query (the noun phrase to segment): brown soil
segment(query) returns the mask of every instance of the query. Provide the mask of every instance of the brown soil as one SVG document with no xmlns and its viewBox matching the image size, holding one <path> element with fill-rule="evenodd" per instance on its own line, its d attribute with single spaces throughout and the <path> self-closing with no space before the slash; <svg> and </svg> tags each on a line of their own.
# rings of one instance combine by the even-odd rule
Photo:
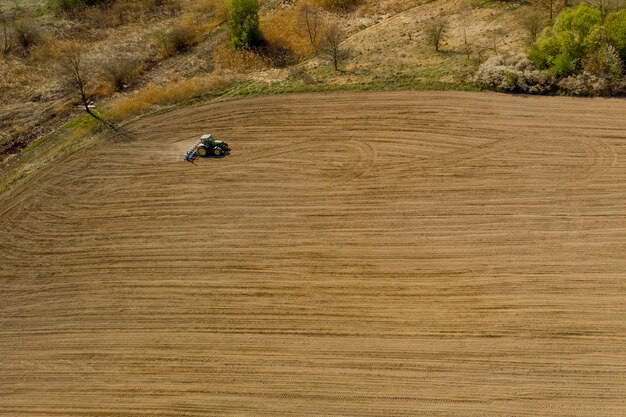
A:
<svg viewBox="0 0 626 417">
<path fill-rule="evenodd" d="M 0 415 L 5 416 L 491 416 L 626 416 L 626 204 L 626 104 L 623 100 L 554 98 L 457 93 L 346 93 L 340 94 L 275 96 L 197 106 L 139 121 L 130 128 L 135 139 L 97 144 L 44 169 L 0 200 Z M 196 167 L 181 161 L 181 154 L 207 130 L 228 141 L 234 152 L 222 160 L 201 160 Z"/>
</svg>

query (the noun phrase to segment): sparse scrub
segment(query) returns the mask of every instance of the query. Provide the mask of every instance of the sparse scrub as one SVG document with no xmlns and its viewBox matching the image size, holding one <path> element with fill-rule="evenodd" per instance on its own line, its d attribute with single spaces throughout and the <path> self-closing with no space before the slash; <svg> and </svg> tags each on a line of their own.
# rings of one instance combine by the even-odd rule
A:
<svg viewBox="0 0 626 417">
<path fill-rule="evenodd" d="M 28 19 L 22 19 L 15 21 L 14 26 L 15 36 L 18 43 L 22 50 L 26 53 L 28 53 L 31 47 L 41 42 L 42 38 L 42 31 L 35 21 Z"/>
<path fill-rule="evenodd" d="M 291 60 L 300 60 L 310 55 L 314 52 L 314 48 L 307 38 L 301 36 L 297 30 L 299 14 L 297 9 L 293 8 L 283 8 L 265 16 L 261 20 L 261 26 L 264 37 L 266 41 L 275 52 L 281 52 L 287 55 L 291 55 Z"/>
<path fill-rule="evenodd" d="M 194 78 L 172 83 L 165 85 L 150 85 L 118 100 L 110 107 L 109 114 L 116 120 L 125 120 L 132 116 L 144 112 L 157 105 L 165 105 L 178 103 L 205 94 L 210 91 L 216 89 L 226 86 L 230 82 L 230 78 L 211 76 L 210 77 Z"/>
<path fill-rule="evenodd" d="M 321 53 L 332 61 L 335 71 L 338 71 L 339 64 L 348 57 L 348 51 L 342 44 L 348 34 L 342 29 L 339 26 L 336 22 L 331 22 L 325 29 L 321 37 L 318 48 Z"/>
<path fill-rule="evenodd" d="M 189 11 L 197 15 L 199 15 L 205 18 L 212 17 L 218 21 L 222 22 L 227 20 L 226 3 L 222 0 L 199 0 L 192 3 L 190 7 Z"/>
<path fill-rule="evenodd" d="M 259 4 L 258 0 L 228 0 L 227 5 L 228 17 L 228 22 L 230 30 L 231 45 L 237 49 L 244 49 L 258 46 L 263 41 L 259 23 Z"/>
<path fill-rule="evenodd" d="M 549 20 L 553 21 L 554 17 L 557 15 L 560 8 L 563 4 L 556 0 L 532 0 L 533 6 L 536 10 L 547 13 Z"/>
<path fill-rule="evenodd" d="M 439 17 L 435 17 L 426 23 L 425 31 L 426 35 L 427 42 L 438 52 L 442 41 L 445 35 L 447 28 L 447 22 Z"/>
<path fill-rule="evenodd" d="M 7 55 L 11 51 L 13 44 L 11 37 L 10 27 L 12 26 L 14 19 L 13 15 L 0 9 L 0 21 L 2 37 L 2 54 Z"/>
<path fill-rule="evenodd" d="M 539 12 L 535 9 L 531 8 L 527 8 L 523 10 L 522 16 L 520 21 L 524 29 L 528 36 L 530 43 L 534 43 L 539 35 L 541 31 L 546 25 L 546 20 L 544 16 Z"/>
<path fill-rule="evenodd" d="M 215 70 L 221 73 L 235 73 L 235 74 L 252 72 L 268 68 L 272 65 L 267 58 L 249 49 L 234 49 L 224 44 L 216 47 L 212 52 L 212 62 Z"/>
<path fill-rule="evenodd" d="M 321 7 L 326 9 L 335 11 L 340 10 L 345 10 L 356 7 L 363 2 L 360 0 L 317 0 Z"/>
<path fill-rule="evenodd" d="M 55 39 L 49 35 L 41 44 L 31 50 L 30 56 L 36 61 L 44 63 L 50 63 L 51 60 L 58 60 L 64 56 L 73 48 L 73 44 L 70 41 Z"/>
<path fill-rule="evenodd" d="M 111 4 L 115 2 L 115 0 L 50 0 L 49 4 L 52 9 L 58 12 L 63 12 L 72 15 L 76 10 L 84 8 L 88 6 L 94 6 L 107 5 Z"/>
<path fill-rule="evenodd" d="M 136 60 L 119 58 L 118 59 L 114 59 L 106 63 L 102 67 L 105 79 L 115 91 L 122 91 L 139 73 L 139 66 Z"/>
<path fill-rule="evenodd" d="M 469 35 L 469 29 L 470 29 L 473 17 L 472 9 L 470 4 L 466 2 L 461 4 L 460 15 L 460 23 L 462 34 L 462 48 L 463 52 L 466 56 L 467 60 L 470 60 L 472 52 L 472 46 L 470 42 Z"/>
<path fill-rule="evenodd" d="M 180 22 L 169 30 L 165 31 L 159 31 L 154 34 L 154 43 L 160 58 L 165 59 L 177 53 L 186 51 L 193 46 L 198 43 L 200 39 L 200 35 L 192 24 L 183 22 Z"/>
<path fill-rule="evenodd" d="M 308 39 L 310 45 L 314 48 L 318 42 L 319 36 L 323 29 L 323 24 L 320 8 L 306 1 L 297 10 L 297 18 L 295 24 L 295 31 L 302 37 Z"/>
</svg>

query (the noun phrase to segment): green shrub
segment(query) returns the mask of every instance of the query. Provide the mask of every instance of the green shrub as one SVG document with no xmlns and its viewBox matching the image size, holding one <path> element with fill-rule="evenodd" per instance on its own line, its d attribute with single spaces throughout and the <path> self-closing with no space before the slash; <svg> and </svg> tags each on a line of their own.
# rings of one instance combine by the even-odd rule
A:
<svg viewBox="0 0 626 417">
<path fill-rule="evenodd" d="M 259 25 L 259 4 L 258 0 L 228 0 L 227 5 L 228 10 L 231 44 L 238 49 L 243 49 L 253 47 L 262 43 L 262 36 Z"/>
<path fill-rule="evenodd" d="M 585 70 L 592 74 L 610 79 L 618 79 L 617 72 L 623 72 L 623 66 L 620 60 L 624 61 L 626 57 L 626 11 L 621 11 L 608 13 L 604 21 L 600 10 L 585 4 L 581 4 L 573 8 L 566 9 L 560 13 L 552 27 L 546 28 L 529 52 L 529 57 L 538 69 L 548 69 L 556 78 L 563 78 L 578 74 Z"/>
<path fill-rule="evenodd" d="M 605 21 L 605 26 L 607 30 L 609 41 L 617 50 L 622 60 L 626 63 L 626 8 L 618 11 L 609 13 Z"/>
</svg>

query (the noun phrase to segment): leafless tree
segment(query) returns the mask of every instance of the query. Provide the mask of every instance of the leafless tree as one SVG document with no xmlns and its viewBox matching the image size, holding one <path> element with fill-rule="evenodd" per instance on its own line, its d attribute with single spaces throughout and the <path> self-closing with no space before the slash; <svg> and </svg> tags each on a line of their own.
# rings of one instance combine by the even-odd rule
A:
<svg viewBox="0 0 626 417">
<path fill-rule="evenodd" d="M 337 71 L 340 62 L 347 58 L 348 52 L 341 44 L 345 40 L 347 36 L 346 32 L 339 27 L 338 24 L 333 22 L 328 25 L 322 35 L 318 47 L 319 51 L 333 62 L 334 69 Z"/>
<path fill-rule="evenodd" d="M 619 9 L 620 5 L 618 5 L 616 1 L 612 0 L 587 0 L 588 3 L 599 10 L 603 19 L 605 18 L 608 13 L 612 10 Z"/>
<path fill-rule="evenodd" d="M 12 47 L 12 41 L 11 37 L 9 33 L 9 27 L 13 22 L 14 18 L 10 13 L 0 10 L 0 23 L 2 26 L 3 43 L 2 46 L 3 55 L 7 55 L 10 51 Z"/>
<path fill-rule="evenodd" d="M 463 51 L 466 55 L 468 60 L 471 58 L 471 54 L 472 50 L 469 38 L 468 30 L 471 25 L 472 15 L 472 11 L 470 3 L 463 3 L 461 7 L 460 14 L 460 22 L 462 30 Z"/>
<path fill-rule="evenodd" d="M 536 41 L 541 31 L 546 25 L 546 20 L 544 16 L 536 10 L 528 8 L 525 11 L 521 19 L 521 23 L 528 35 L 529 39 L 531 43 Z"/>
<path fill-rule="evenodd" d="M 550 21 L 552 22 L 558 11 L 558 5 L 557 0 L 534 0 L 535 8 L 539 10 L 543 10 L 547 11 Z"/>
<path fill-rule="evenodd" d="M 320 9 L 307 3 L 305 3 L 300 11 L 295 29 L 298 34 L 309 39 L 311 45 L 316 46 L 318 41 L 319 33 L 321 31 L 322 21 L 320 11 Z"/>
<path fill-rule="evenodd" d="M 497 53 L 498 44 L 502 38 L 507 34 L 506 30 L 502 27 L 496 27 L 488 32 L 489 37 L 492 42 L 492 48 L 494 53 Z"/>
<path fill-rule="evenodd" d="M 435 17 L 426 24 L 426 38 L 430 45 L 434 47 L 437 52 L 439 51 L 439 47 L 447 29 L 447 22 L 441 18 Z"/>
<path fill-rule="evenodd" d="M 73 50 L 66 55 L 63 60 L 62 65 L 63 70 L 67 78 L 67 83 L 70 89 L 74 91 L 79 97 L 81 105 L 87 114 L 110 129 L 111 129 L 119 133 L 119 131 L 114 124 L 106 120 L 96 113 L 93 112 L 90 106 L 91 98 L 88 89 L 88 84 L 87 75 L 82 64 L 82 56 L 79 50 Z"/>
</svg>

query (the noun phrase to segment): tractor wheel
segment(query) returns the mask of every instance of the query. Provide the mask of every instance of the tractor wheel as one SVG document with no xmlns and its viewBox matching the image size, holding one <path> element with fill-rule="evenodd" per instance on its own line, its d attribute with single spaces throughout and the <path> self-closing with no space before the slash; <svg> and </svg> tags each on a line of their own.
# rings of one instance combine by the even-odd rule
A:
<svg viewBox="0 0 626 417">
<path fill-rule="evenodd" d="M 201 147 L 198 147 L 197 152 L 200 157 L 206 157 L 209 155 L 209 151 L 207 147 L 203 146 L 199 146 Z"/>
<path fill-rule="evenodd" d="M 217 157 L 221 156 L 223 154 L 223 150 L 219 147 L 216 146 L 213 150 L 213 155 Z"/>
</svg>

